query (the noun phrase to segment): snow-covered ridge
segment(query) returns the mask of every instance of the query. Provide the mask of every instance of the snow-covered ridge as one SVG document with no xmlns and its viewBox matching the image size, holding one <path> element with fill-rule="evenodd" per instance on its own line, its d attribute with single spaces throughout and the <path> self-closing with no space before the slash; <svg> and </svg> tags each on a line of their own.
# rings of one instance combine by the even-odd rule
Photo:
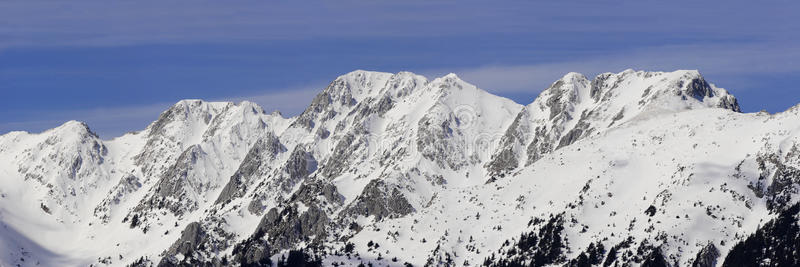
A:
<svg viewBox="0 0 800 267">
<path fill-rule="evenodd" d="M 797 107 L 779 114 L 741 114 L 736 97 L 706 81 L 697 71 L 604 73 L 590 79 L 579 73 L 567 73 L 525 106 L 482 90 L 452 74 L 430 80 L 410 72 L 387 73 L 358 70 L 336 78 L 312 100 L 305 112 L 287 119 L 247 101 L 239 103 L 183 100 L 168 108 L 147 129 L 102 141 L 83 123 L 71 122 L 39 134 L 13 132 L 0 136 L 0 248 L 0 266 L 36 262 L 52 265 L 125 265 L 133 263 L 190 264 L 214 263 L 255 264 L 276 260 L 291 249 L 323 257 L 325 264 L 370 262 L 385 264 L 501 264 L 498 259 L 530 261 L 525 256 L 536 251 L 509 252 L 521 234 L 562 229 L 557 235 L 570 242 L 556 246 L 549 263 L 560 264 L 578 258 L 581 252 L 598 254 L 596 246 L 649 254 L 611 260 L 621 264 L 638 263 L 656 253 L 683 266 L 714 250 L 723 256 L 763 221 L 796 202 L 800 187 L 791 174 L 799 167 Z M 663 236 L 690 233 L 697 238 L 674 238 L 666 242 Z M 714 187 L 700 207 L 696 196 Z M 546 244 L 535 243 L 527 249 L 539 249 Z M 676 213 L 688 215 L 688 219 L 674 219 Z M 601 260 L 610 260 L 605 250 Z"/>
<path fill-rule="evenodd" d="M 590 80 L 578 73 L 569 73 L 554 83 L 518 114 L 513 125 L 508 130 L 503 138 L 494 159 L 487 165 L 493 176 L 502 176 L 518 167 L 532 164 L 545 154 L 583 138 L 600 133 L 610 128 L 628 121 L 651 116 L 659 116 L 690 109 L 709 108 L 721 108 L 740 112 L 737 100 L 725 90 L 708 83 L 697 71 L 654 72 L 634 71 L 629 69 L 619 73 L 603 73 Z"/>
</svg>

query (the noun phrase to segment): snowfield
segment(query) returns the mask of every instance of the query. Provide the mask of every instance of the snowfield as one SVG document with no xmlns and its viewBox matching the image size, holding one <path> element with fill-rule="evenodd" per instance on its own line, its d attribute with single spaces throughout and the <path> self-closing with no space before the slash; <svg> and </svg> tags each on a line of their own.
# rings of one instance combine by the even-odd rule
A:
<svg viewBox="0 0 800 267">
<path fill-rule="evenodd" d="M 707 82 L 697 71 L 652 72 L 627 70 L 619 73 L 603 73 L 592 79 L 570 72 L 543 91 L 533 103 L 521 105 L 478 88 L 451 74 L 433 80 L 408 72 L 394 74 L 359 70 L 337 77 L 300 115 L 286 119 L 279 112 L 268 113 L 256 104 L 184 100 L 176 103 L 145 129 L 104 141 L 84 123 L 73 121 L 41 133 L 11 132 L 0 136 L 0 266 L 163 266 L 292 265 L 301 262 L 328 266 L 370 264 L 374 266 L 552 266 L 741 266 L 746 258 L 764 265 L 790 266 L 798 263 L 797 203 L 800 192 L 800 105 L 778 114 L 740 112 L 737 98 Z"/>
</svg>

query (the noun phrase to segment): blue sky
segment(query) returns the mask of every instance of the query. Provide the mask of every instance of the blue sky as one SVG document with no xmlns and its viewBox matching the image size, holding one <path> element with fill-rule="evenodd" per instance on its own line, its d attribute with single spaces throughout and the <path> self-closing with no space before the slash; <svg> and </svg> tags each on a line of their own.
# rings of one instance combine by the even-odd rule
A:
<svg viewBox="0 0 800 267">
<path fill-rule="evenodd" d="M 357 69 L 397 72 L 406 70 L 432 77 L 452 72 L 484 89 L 524 104 L 530 103 L 539 92 L 568 71 L 576 71 L 591 76 L 604 72 L 618 72 L 628 68 L 664 71 L 679 69 L 698 69 L 711 82 L 734 93 L 747 113 L 764 109 L 777 113 L 800 102 L 800 8 L 798 1 L 638 1 L 630 4 L 617 1 L 574 1 L 567 3 L 472 1 L 328 1 L 299 3 L 286 1 L 68 1 L 54 2 L 2 1 L 0 11 L 0 134 L 13 130 L 39 131 L 57 126 L 70 118 L 86 122 L 105 139 L 143 128 L 172 103 L 187 98 L 236 101 L 248 99 L 259 103 L 268 111 L 277 109 L 290 116 L 304 109 L 312 97 L 336 76 Z"/>
</svg>

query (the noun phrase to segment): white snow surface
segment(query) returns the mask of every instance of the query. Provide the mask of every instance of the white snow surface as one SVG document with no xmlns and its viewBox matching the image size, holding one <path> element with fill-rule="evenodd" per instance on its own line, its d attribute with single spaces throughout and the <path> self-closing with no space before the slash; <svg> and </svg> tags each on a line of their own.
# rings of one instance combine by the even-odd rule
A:
<svg viewBox="0 0 800 267">
<path fill-rule="evenodd" d="M 395 266 L 406 262 L 419 266 L 447 252 L 458 264 L 480 264 L 490 253 L 498 253 L 504 242 L 533 229 L 529 220 L 564 213 L 570 259 L 599 239 L 608 248 L 629 237 L 660 246 L 664 254 L 681 265 L 690 265 L 699 250 L 711 240 L 723 254 L 772 216 L 764 200 L 748 187 L 762 176 L 757 157 L 775 154 L 796 168 L 800 163 L 791 151 L 800 149 L 800 107 L 776 114 L 739 112 L 735 97 L 705 81 L 697 71 L 652 72 L 630 70 L 601 74 L 591 81 L 579 73 L 568 73 L 526 106 L 487 92 L 450 74 L 433 80 L 408 72 L 394 74 L 359 70 L 340 76 L 321 92 L 305 112 L 291 119 L 267 113 L 256 104 L 181 100 L 145 129 L 108 140 L 99 139 L 86 124 L 74 121 L 41 133 L 13 132 L 0 136 L 0 266 L 29 266 L 126 265 L 143 256 L 157 263 L 190 222 L 216 226 L 229 236 L 217 256 L 231 255 L 233 245 L 251 236 L 267 210 L 294 205 L 302 214 L 310 208 L 305 204 L 287 201 L 304 183 L 323 182 L 335 185 L 343 203 L 323 206 L 332 218 L 355 220 L 363 230 L 330 229 L 349 239 L 361 257 L 328 256 L 324 264 L 341 263 L 352 265 L 367 261 Z M 414 212 L 380 218 L 346 214 L 374 179 L 398 190 Z M 216 201 L 232 178 L 249 169 L 248 154 L 258 142 L 272 138 L 281 144 L 272 157 L 262 157 L 245 181 L 241 194 L 222 204 Z M 305 172 L 298 176 L 290 167 L 296 151 L 304 152 Z M 643 213 L 651 204 L 658 210 L 652 218 Z M 160 201 L 174 204 L 176 208 L 153 207 Z M 331 251 L 345 245 L 329 238 Z M 379 250 L 367 247 L 369 241 L 380 243 Z M 131 228 L 134 214 L 142 225 Z M 260 202 L 260 212 L 247 207 Z"/>
</svg>

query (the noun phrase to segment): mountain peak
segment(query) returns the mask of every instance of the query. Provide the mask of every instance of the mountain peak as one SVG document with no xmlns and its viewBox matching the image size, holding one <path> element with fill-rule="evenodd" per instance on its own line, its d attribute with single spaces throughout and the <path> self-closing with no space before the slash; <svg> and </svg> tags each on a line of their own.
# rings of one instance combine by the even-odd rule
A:
<svg viewBox="0 0 800 267">
<path fill-rule="evenodd" d="M 456 73 L 450 73 L 446 75 L 435 79 L 431 82 L 432 86 L 430 87 L 436 89 L 445 91 L 460 90 L 465 90 L 477 92 L 488 93 L 484 90 L 469 82 L 462 80 Z"/>
<path fill-rule="evenodd" d="M 70 120 L 55 128 L 58 129 L 81 130 L 87 130 L 89 129 L 88 125 L 84 122 L 79 121 L 75 120 Z"/>
<path fill-rule="evenodd" d="M 370 83 L 378 80 L 385 79 L 393 75 L 392 73 L 375 71 L 359 70 L 355 70 L 339 76 L 334 81 L 341 81 L 348 82 L 349 85 L 359 87 L 364 86 Z"/>
<path fill-rule="evenodd" d="M 203 104 L 205 101 L 201 99 L 182 99 L 175 103 L 173 106 L 195 106 Z"/>
<path fill-rule="evenodd" d="M 457 74 L 453 73 L 449 73 L 444 76 L 441 78 L 450 79 L 454 79 L 461 80 L 459 76 Z"/>
<path fill-rule="evenodd" d="M 597 105 L 602 102 L 609 105 L 622 107 L 634 103 L 641 107 L 654 105 L 671 110 L 677 110 L 700 107 L 717 107 L 740 112 L 737 100 L 725 90 L 707 82 L 698 70 L 678 70 L 671 72 L 655 72 L 627 69 L 618 73 L 602 73 L 589 80 L 582 74 L 574 72 L 567 73 L 549 87 L 530 105 L 537 106 L 541 108 L 559 106 L 559 111 L 572 108 L 564 105 Z"/>
<path fill-rule="evenodd" d="M 566 74 L 561 78 L 553 83 L 537 97 L 534 103 L 540 103 L 537 105 L 547 106 L 551 107 L 556 105 L 561 106 L 571 103 L 578 103 L 589 97 L 590 81 L 582 74 L 574 72 L 571 72 Z"/>
<path fill-rule="evenodd" d="M 558 80 L 565 81 L 578 81 L 589 80 L 583 74 L 576 72 L 569 72 L 563 76 Z"/>
<path fill-rule="evenodd" d="M 245 100 L 235 104 L 231 103 L 229 103 L 234 105 L 232 106 L 237 106 L 242 108 L 244 110 L 248 110 L 255 114 L 266 114 L 266 113 L 260 105 L 254 102 L 248 101 Z"/>
<path fill-rule="evenodd" d="M 385 75 L 391 75 L 393 74 L 388 72 L 374 71 L 360 69 L 356 69 L 345 74 L 339 76 L 339 78 L 352 77 L 364 76 Z"/>
<path fill-rule="evenodd" d="M 79 121 L 75 120 L 70 120 L 55 128 L 48 131 L 55 135 L 76 134 L 85 135 L 89 135 L 94 137 L 98 137 L 97 134 L 92 131 L 88 125 L 84 122 Z"/>
<path fill-rule="evenodd" d="M 737 100 L 725 90 L 707 82 L 698 70 L 679 70 L 668 72 L 636 71 L 631 68 L 618 73 L 605 73 L 597 75 L 592 81 L 591 95 L 596 101 L 608 101 L 612 100 L 617 101 L 636 102 L 641 106 L 650 106 L 654 105 L 672 110 L 679 110 L 687 108 L 710 107 L 717 107 L 736 111 L 740 111 Z M 625 90 L 617 89 L 624 86 Z"/>
<path fill-rule="evenodd" d="M 356 103 L 370 96 L 378 95 L 378 89 L 380 89 L 392 75 L 391 73 L 371 71 L 361 70 L 356 70 L 338 77 L 322 92 L 329 96 L 344 103 Z"/>
</svg>

